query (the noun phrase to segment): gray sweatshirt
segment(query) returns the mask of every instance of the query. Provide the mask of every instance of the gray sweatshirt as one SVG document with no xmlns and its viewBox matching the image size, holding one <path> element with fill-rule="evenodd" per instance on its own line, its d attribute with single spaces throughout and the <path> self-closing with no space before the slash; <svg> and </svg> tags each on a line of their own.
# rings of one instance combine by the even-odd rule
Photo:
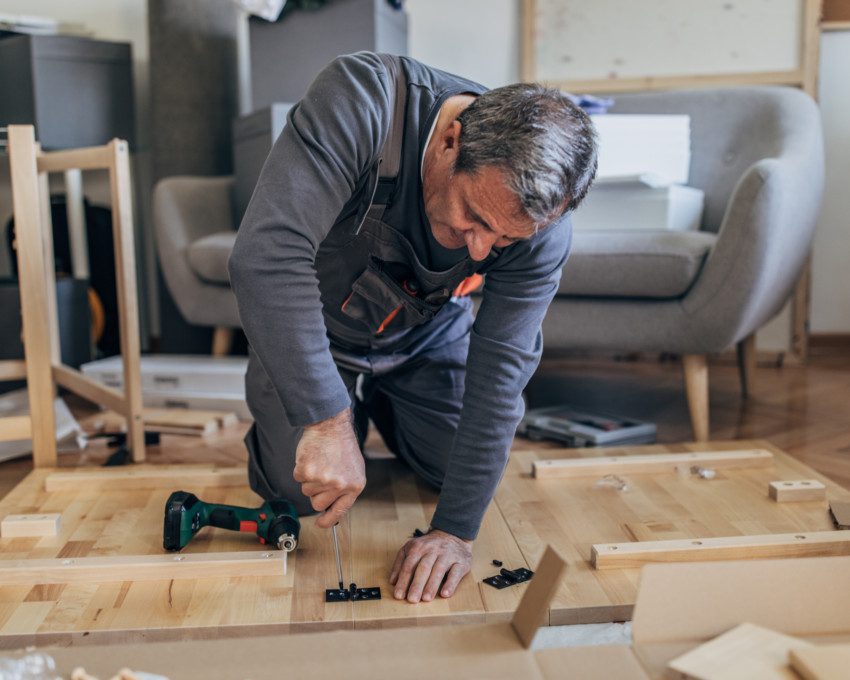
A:
<svg viewBox="0 0 850 680">
<path fill-rule="evenodd" d="M 319 245 L 339 221 L 350 215 L 359 203 L 388 132 L 393 109 L 392 81 L 382 62 L 374 54 L 363 52 L 334 59 L 318 76 L 303 99 L 289 113 L 288 122 L 269 155 L 241 225 L 228 268 L 245 334 L 273 383 L 292 426 L 304 426 L 329 418 L 350 406 L 350 398 L 331 356 L 314 262 Z M 486 275 L 482 301 L 471 332 L 462 410 L 432 526 L 465 539 L 474 539 L 503 473 L 516 426 L 522 414 L 521 393 L 539 362 L 542 349 L 541 322 L 557 287 L 570 246 L 571 226 L 567 216 L 540 230 L 533 238 L 505 247 Z M 467 251 L 443 249 L 433 238 L 423 205 L 420 166 L 427 136 L 440 108 L 448 97 L 462 93 L 481 94 L 486 88 L 405 57 L 400 59 L 408 81 L 403 155 L 396 197 L 382 219 L 410 239 L 424 265 L 446 270 Z"/>
</svg>

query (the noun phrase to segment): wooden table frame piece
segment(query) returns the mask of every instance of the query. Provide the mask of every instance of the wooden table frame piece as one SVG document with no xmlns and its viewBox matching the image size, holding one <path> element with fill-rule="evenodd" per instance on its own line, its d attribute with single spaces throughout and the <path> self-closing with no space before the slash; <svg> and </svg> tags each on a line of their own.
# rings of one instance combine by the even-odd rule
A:
<svg viewBox="0 0 850 680">
<path fill-rule="evenodd" d="M 29 426 L 35 467 L 55 466 L 57 460 L 53 400 L 56 386 L 60 385 L 96 403 L 108 406 L 125 415 L 128 423 L 128 446 L 136 463 L 144 459 L 144 439 L 140 369 L 140 343 L 128 143 L 115 139 L 103 146 L 44 153 L 35 141 L 33 125 L 12 125 L 7 129 L 16 233 L 25 362 L 0 362 L 0 376 L 26 377 L 30 407 Z M 109 172 L 111 197 L 121 353 L 125 378 L 123 393 L 104 386 L 61 362 L 54 274 L 52 229 L 50 215 L 47 173 L 74 169 L 103 169 Z M 21 438 L 20 426 L 5 433 L 0 420 L 0 439 Z"/>
<path fill-rule="evenodd" d="M 532 473 L 535 478 L 565 478 L 612 474 L 625 474 L 674 472 L 677 467 L 697 465 L 714 468 L 734 468 L 761 467 L 771 465 L 774 458 L 772 452 L 762 449 L 713 451 L 649 454 L 538 460 L 532 462 Z"/>
<path fill-rule="evenodd" d="M 850 555 L 850 531 L 821 531 L 780 534 L 681 539 L 641 542 L 596 544 L 592 546 L 591 561 L 595 569 L 615 569 L 639 567 L 649 563 L 670 562 L 693 562 L 723 560 L 782 558 Z"/>
</svg>

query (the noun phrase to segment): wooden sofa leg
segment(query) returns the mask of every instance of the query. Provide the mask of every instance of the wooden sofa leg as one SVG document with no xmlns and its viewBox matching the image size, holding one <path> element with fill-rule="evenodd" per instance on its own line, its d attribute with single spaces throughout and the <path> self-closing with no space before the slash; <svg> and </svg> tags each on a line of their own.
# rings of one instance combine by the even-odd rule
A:
<svg viewBox="0 0 850 680">
<path fill-rule="evenodd" d="M 219 357 L 228 355 L 231 349 L 233 338 L 233 329 L 228 327 L 216 327 L 214 330 L 212 346 L 212 355 Z"/>
<path fill-rule="evenodd" d="M 754 386 L 755 373 L 757 364 L 756 349 L 756 334 L 753 333 L 737 343 L 737 357 L 740 379 L 742 395 L 743 399 L 747 399 L 752 391 Z"/>
<path fill-rule="evenodd" d="M 693 431 L 695 441 L 707 441 L 709 437 L 709 411 L 708 370 L 707 355 L 683 355 L 683 363 L 686 391 Z"/>
</svg>

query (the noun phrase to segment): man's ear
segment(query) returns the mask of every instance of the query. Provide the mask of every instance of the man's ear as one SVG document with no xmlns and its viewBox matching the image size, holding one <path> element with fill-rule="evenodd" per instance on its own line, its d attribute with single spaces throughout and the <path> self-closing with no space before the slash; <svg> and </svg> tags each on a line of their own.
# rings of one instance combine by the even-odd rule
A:
<svg viewBox="0 0 850 680">
<path fill-rule="evenodd" d="M 459 141 L 462 124 L 458 120 L 454 120 L 451 124 L 446 127 L 442 134 L 442 146 L 444 150 L 452 149 L 456 152 L 459 147 Z"/>
</svg>

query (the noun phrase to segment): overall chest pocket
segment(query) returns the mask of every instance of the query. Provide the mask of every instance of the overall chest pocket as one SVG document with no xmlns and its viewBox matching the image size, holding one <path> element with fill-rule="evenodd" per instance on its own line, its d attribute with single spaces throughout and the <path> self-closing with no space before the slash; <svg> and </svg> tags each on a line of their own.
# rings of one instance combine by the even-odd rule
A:
<svg viewBox="0 0 850 680">
<path fill-rule="evenodd" d="M 425 323 L 433 318 L 443 305 L 433 304 L 414 296 L 412 289 L 405 290 L 405 284 L 401 284 L 388 274 L 378 261 L 371 260 L 364 272 L 353 283 L 350 294 L 342 305 L 341 310 L 345 315 L 364 323 L 372 335 L 379 335 L 389 328 L 396 330 L 413 327 Z"/>
</svg>

